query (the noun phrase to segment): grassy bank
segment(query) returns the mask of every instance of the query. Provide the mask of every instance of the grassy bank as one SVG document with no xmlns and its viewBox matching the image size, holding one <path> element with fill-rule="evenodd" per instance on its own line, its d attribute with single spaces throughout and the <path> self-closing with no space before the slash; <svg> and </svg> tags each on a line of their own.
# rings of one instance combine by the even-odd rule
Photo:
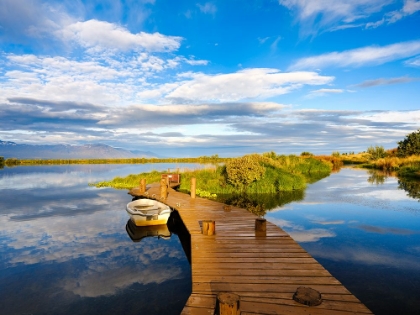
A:
<svg viewBox="0 0 420 315">
<path fill-rule="evenodd" d="M 387 172 L 396 172 L 397 175 L 403 177 L 410 177 L 420 179 L 420 155 L 414 155 L 407 157 L 403 157 L 389 156 L 377 159 L 372 159 L 366 154 L 353 157 L 355 156 L 349 156 L 343 157 L 344 164 L 358 164 L 358 167 L 372 169 L 376 169 Z M 356 163 L 353 161 L 357 161 Z"/>
<path fill-rule="evenodd" d="M 202 196 L 238 194 L 236 193 L 257 194 L 273 194 L 283 191 L 301 190 L 305 188 L 307 183 L 315 181 L 329 175 L 333 167 L 332 163 L 319 160 L 311 157 L 305 158 L 292 155 L 287 156 L 283 155 L 277 155 L 273 152 L 260 155 L 256 154 L 228 160 L 225 165 L 209 170 L 197 170 L 186 172 L 181 175 L 181 191 L 189 192 L 190 188 L 190 181 L 194 176 L 197 180 L 197 188 Z M 141 179 L 145 178 L 148 183 L 155 182 L 159 182 L 161 173 L 154 171 L 155 172 L 132 175 L 123 178 L 117 177 L 112 180 L 93 184 L 97 187 L 112 187 L 122 189 L 129 189 L 138 186 Z"/>
</svg>

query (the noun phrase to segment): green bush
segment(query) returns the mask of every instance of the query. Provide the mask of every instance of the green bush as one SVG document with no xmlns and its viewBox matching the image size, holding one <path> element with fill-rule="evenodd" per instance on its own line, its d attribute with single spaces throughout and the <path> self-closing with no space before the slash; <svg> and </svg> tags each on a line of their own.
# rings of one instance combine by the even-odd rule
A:
<svg viewBox="0 0 420 315">
<path fill-rule="evenodd" d="M 370 154 L 372 160 L 375 160 L 386 157 L 386 152 L 383 146 L 380 146 L 376 145 L 375 147 L 371 146 L 367 149 L 367 153 Z"/>
<path fill-rule="evenodd" d="M 242 189 L 253 182 L 259 180 L 263 176 L 265 171 L 263 166 L 260 165 L 258 155 L 247 155 L 240 158 L 233 159 L 226 162 L 226 168 L 227 180 L 230 184 L 234 186 Z"/>
<path fill-rule="evenodd" d="M 420 129 L 418 129 L 418 130 L 407 135 L 405 139 L 401 141 L 398 142 L 397 155 L 401 157 L 404 157 L 412 155 L 420 155 Z"/>
<path fill-rule="evenodd" d="M 310 152 L 305 151 L 301 153 L 301 156 L 305 157 L 306 156 L 313 156 L 315 155 Z"/>
</svg>

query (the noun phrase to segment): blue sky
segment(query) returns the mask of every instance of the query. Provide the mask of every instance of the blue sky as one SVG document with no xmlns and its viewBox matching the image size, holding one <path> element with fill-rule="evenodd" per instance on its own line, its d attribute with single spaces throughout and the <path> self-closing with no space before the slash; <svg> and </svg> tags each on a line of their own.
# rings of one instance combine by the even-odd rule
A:
<svg viewBox="0 0 420 315">
<path fill-rule="evenodd" d="M 392 148 L 409 133 L 420 128 L 420 1 L 356 0 L 270 0 L 180 1 L 158 0 L 88 0 L 82 1 L 0 0 L 0 140 L 31 144 L 72 144 L 101 143 L 133 150 L 144 150 L 167 156 L 196 156 L 218 154 L 222 156 L 235 156 L 256 152 L 299 153 L 303 151 L 326 154 L 333 152 L 365 151 L 369 145 L 382 145 L 386 148 Z"/>
</svg>

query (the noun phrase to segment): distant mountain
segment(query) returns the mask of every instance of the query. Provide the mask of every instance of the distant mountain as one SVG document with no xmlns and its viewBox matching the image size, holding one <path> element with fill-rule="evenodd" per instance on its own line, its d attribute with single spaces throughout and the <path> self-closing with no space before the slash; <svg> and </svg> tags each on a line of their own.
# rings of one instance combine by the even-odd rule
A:
<svg viewBox="0 0 420 315">
<path fill-rule="evenodd" d="M 66 145 L 62 144 L 56 145 L 38 145 L 18 144 L 13 142 L 0 140 L 0 156 L 7 158 L 30 159 L 88 159 L 103 158 L 107 159 L 116 158 L 133 158 L 137 157 L 152 158 L 158 156 L 152 152 L 137 151 L 130 151 L 120 148 L 116 148 L 102 144 L 90 144 L 78 146 L 74 145 Z"/>
</svg>

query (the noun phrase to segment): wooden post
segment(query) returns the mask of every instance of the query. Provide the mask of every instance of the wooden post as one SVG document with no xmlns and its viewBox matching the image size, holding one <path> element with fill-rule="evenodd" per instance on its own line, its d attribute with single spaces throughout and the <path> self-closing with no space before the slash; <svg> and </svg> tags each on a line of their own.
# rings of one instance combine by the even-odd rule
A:
<svg viewBox="0 0 420 315">
<path fill-rule="evenodd" d="M 140 193 L 144 193 L 146 190 L 146 179 L 141 179 L 140 184 Z"/>
<path fill-rule="evenodd" d="M 231 293 L 219 293 L 217 296 L 219 315 L 236 315 L 240 314 L 240 304 L 239 306 L 240 299 L 239 295 Z"/>
<path fill-rule="evenodd" d="M 266 234 L 266 219 L 261 218 L 257 218 L 255 221 L 255 232 L 257 236 L 265 236 Z"/>
<path fill-rule="evenodd" d="M 309 287 L 298 287 L 296 291 L 293 296 L 293 298 L 296 302 L 309 306 L 316 306 L 321 304 L 322 300 L 321 293 L 318 291 Z"/>
<path fill-rule="evenodd" d="M 191 178 L 191 198 L 193 198 L 193 200 L 196 196 L 196 178 L 192 177 L 194 178 Z"/>
<path fill-rule="evenodd" d="M 210 236 L 215 234 L 215 221 L 213 220 L 203 220 L 202 223 L 202 234 L 205 235 Z"/>
<path fill-rule="evenodd" d="M 167 190 L 168 186 L 167 185 L 167 180 L 164 178 L 162 178 L 160 184 L 160 193 L 161 199 L 166 199 L 167 197 L 167 193 L 168 195 Z"/>
</svg>

